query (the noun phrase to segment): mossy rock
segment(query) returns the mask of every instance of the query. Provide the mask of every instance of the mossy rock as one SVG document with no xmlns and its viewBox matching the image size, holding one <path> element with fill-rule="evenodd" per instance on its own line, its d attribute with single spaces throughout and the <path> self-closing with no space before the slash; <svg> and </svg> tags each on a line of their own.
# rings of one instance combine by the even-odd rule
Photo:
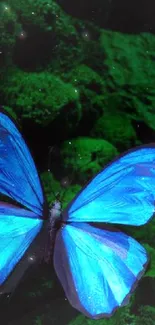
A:
<svg viewBox="0 0 155 325">
<path fill-rule="evenodd" d="M 97 173 L 109 162 L 118 155 L 117 149 L 113 145 L 106 141 L 101 139 L 94 139 L 86 137 L 78 137 L 80 138 L 73 139 L 69 141 L 64 142 L 61 149 L 62 149 L 61 153 L 63 161 L 64 166 L 66 170 L 72 170 L 74 180 L 77 184 L 77 180 L 81 182 L 85 182 L 92 177 Z"/>
<path fill-rule="evenodd" d="M 83 315 L 80 315 L 78 316 L 66 325 L 112 325 L 112 324 L 111 320 L 103 319 L 97 320 L 93 320 L 88 318 Z"/>
<path fill-rule="evenodd" d="M 71 71 L 64 74 L 64 77 L 67 82 L 69 82 L 74 85 L 74 87 L 78 89 L 79 91 L 81 103 L 82 107 L 83 115 L 88 114 L 89 117 L 93 115 L 93 119 L 100 116 L 101 113 L 103 112 L 105 99 L 106 95 L 105 84 L 104 79 L 94 70 L 90 67 L 84 64 L 80 64 L 82 65 L 77 65 L 76 68 L 72 69 Z"/>
<path fill-rule="evenodd" d="M 137 142 L 136 133 L 132 125 L 131 121 L 129 117 L 122 113 L 115 112 L 112 114 L 105 114 L 97 120 L 93 128 L 91 133 L 93 137 L 103 138 L 111 143 L 115 146 L 122 150 L 130 148 L 135 146 L 136 142 Z"/>
<path fill-rule="evenodd" d="M 60 201 L 62 205 L 62 209 L 64 209 L 71 201 L 80 190 L 81 188 L 81 186 L 77 184 L 70 184 L 70 180 L 69 179 L 68 186 L 64 188 L 60 182 L 54 178 L 54 177 L 51 172 L 45 172 L 43 173 L 42 173 L 41 177 L 44 187 L 45 192 L 47 199 L 47 201 L 49 205 L 53 202 L 54 202 L 57 196 L 59 196 Z"/>
<path fill-rule="evenodd" d="M 22 29 L 21 25 L 18 21 L 16 13 L 11 7 L 9 4 L 4 1 L 0 3 L 0 44 L 1 60 L 2 64 L 1 68 L 4 69 L 3 65 L 5 61 L 7 64 L 11 62 L 11 57 L 13 53 L 14 46 L 16 42 L 16 38 L 18 34 Z"/>
<path fill-rule="evenodd" d="M 74 69 L 70 72 L 66 73 L 65 77 L 66 77 L 67 80 L 73 84 L 80 86 L 82 85 L 87 87 L 88 88 L 93 90 L 93 86 L 95 88 L 96 92 L 102 91 L 102 89 L 104 85 L 104 81 L 97 72 L 92 69 L 89 66 L 82 64 L 80 65 L 79 65 Z"/>
<path fill-rule="evenodd" d="M 75 66 L 75 62 L 81 61 L 82 54 L 83 50 L 81 45 L 81 38 L 76 29 L 76 25 L 73 18 L 66 13 L 56 1 L 52 0 L 36 0 L 35 2 L 30 0 L 25 1 L 11 0 L 7 0 L 7 6 L 5 3 L 0 6 L 0 13 L 1 23 L 0 30 L 2 38 L 1 46 L 4 53 L 4 59 L 9 57 L 11 63 L 14 63 L 25 71 L 36 71 L 45 69 L 45 66 L 49 68 L 51 72 L 56 71 L 60 72 L 60 69 L 64 70 L 66 67 Z M 8 11 L 2 8 L 8 7 Z M 70 46 L 67 45 L 69 41 Z"/>
<path fill-rule="evenodd" d="M 154 325 L 155 323 L 155 307 L 149 306 L 141 306 L 139 309 L 139 317 L 138 315 L 136 325 Z"/>
<path fill-rule="evenodd" d="M 145 243 L 151 246 L 151 247 L 155 247 L 155 235 L 154 237 L 155 229 L 155 219 L 153 218 L 146 224 L 138 227 L 130 226 L 121 226 L 122 231 L 127 232 L 127 233 L 138 241 L 139 241 L 143 244 L 144 243 L 145 245 Z"/>
<path fill-rule="evenodd" d="M 142 33 L 138 35 L 129 35 L 117 32 L 102 30 L 100 40 L 101 53 L 104 55 L 104 65 L 103 74 L 107 87 L 107 99 L 104 107 L 106 111 L 119 109 L 121 111 L 130 114 L 131 118 L 135 119 L 139 121 L 143 121 L 151 128 L 155 131 L 155 121 L 153 108 L 155 104 L 155 92 L 154 88 L 155 72 L 154 48 L 155 44 L 155 38 L 153 34 L 147 33 Z"/>
<path fill-rule="evenodd" d="M 57 25 L 57 29 L 61 29 L 61 33 L 65 32 L 66 33 L 71 33 L 75 32 L 75 31 L 71 23 L 71 19 L 54 0 L 37 0 L 34 2 L 30 1 L 32 0 L 26 0 L 28 1 L 21 0 L 19 4 L 19 0 L 7 0 L 7 3 L 10 9 L 9 11 L 17 15 L 17 20 L 19 16 L 20 17 L 20 21 L 25 25 L 32 24 L 39 27 L 46 31 L 50 31 L 55 28 L 56 23 Z M 55 18 L 60 18 L 58 19 Z"/>
<path fill-rule="evenodd" d="M 150 259 L 150 263 L 148 268 L 147 271 L 144 276 L 147 277 L 149 277 L 154 278 L 155 281 L 155 252 L 155 248 L 154 248 L 147 244 L 144 244 L 144 246 L 146 249 L 149 255 Z"/>
<path fill-rule="evenodd" d="M 35 122 L 43 125 L 47 125 L 56 118 L 63 110 L 68 105 L 72 105 L 72 109 L 64 113 L 64 121 L 70 114 L 73 115 L 75 120 L 77 116 L 77 122 L 80 117 L 79 95 L 75 88 L 70 84 L 63 82 L 60 78 L 56 76 L 46 72 L 36 73 L 29 73 L 23 72 L 19 70 L 10 70 L 10 73 L 6 77 L 2 86 L 1 87 L 1 94 L 4 103 L 6 102 L 8 106 L 12 107 L 15 112 L 20 115 L 23 119 L 27 118 L 35 120 Z"/>
<path fill-rule="evenodd" d="M 146 86 L 147 82 L 150 86 L 150 80 L 154 81 L 155 75 L 155 67 L 154 54 L 155 38 L 153 34 L 147 33 L 143 33 L 139 35 L 128 35 L 118 32 L 114 32 L 103 30 L 101 34 L 100 40 L 100 44 L 105 58 L 104 62 L 104 66 L 107 67 L 107 75 L 111 80 L 115 86 L 131 85 L 135 87 L 138 85 L 142 85 Z"/>
<path fill-rule="evenodd" d="M 8 112 L 9 116 L 10 116 L 15 120 L 17 120 L 17 116 L 14 110 L 10 107 L 4 105 L 3 107 L 4 111 L 5 113 L 6 111 L 6 115 Z"/>
<path fill-rule="evenodd" d="M 136 321 L 137 317 L 133 314 L 131 312 L 132 297 L 130 303 L 126 306 L 125 307 L 121 307 L 116 311 L 112 317 L 108 318 L 104 318 L 97 320 L 93 320 L 86 317 L 82 315 L 77 316 L 75 319 L 70 322 L 69 323 L 68 325 L 109 325 L 125 325 L 129 324 L 132 325 L 136 325 Z"/>
<path fill-rule="evenodd" d="M 44 188 L 44 189 L 48 204 L 50 204 L 55 201 L 55 196 L 61 191 L 61 187 L 59 181 L 56 180 L 51 172 L 45 172 L 41 174 L 41 178 Z"/>
</svg>

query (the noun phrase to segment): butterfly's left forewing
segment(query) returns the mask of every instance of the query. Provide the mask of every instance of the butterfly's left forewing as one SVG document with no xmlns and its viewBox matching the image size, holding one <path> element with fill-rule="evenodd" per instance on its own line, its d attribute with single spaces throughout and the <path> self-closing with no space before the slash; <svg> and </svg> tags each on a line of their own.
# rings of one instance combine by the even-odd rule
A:
<svg viewBox="0 0 155 325">
<path fill-rule="evenodd" d="M 0 112 L 0 193 L 1 193 L 10 197 L 14 200 L 20 203 L 28 208 L 38 215 L 39 215 L 44 219 L 43 212 L 44 196 L 37 171 L 34 162 L 27 146 L 21 134 L 12 120 L 6 115 L 2 112 Z"/>
<path fill-rule="evenodd" d="M 145 270 L 148 259 L 145 249 L 136 241 L 130 237 L 119 231 L 112 232 L 107 230 L 103 230 L 95 228 L 87 224 L 74 223 L 62 226 L 57 234 L 54 252 L 54 266 L 59 279 L 62 284 L 67 297 L 72 306 L 90 318 L 97 319 L 103 317 L 110 317 L 117 308 L 127 303 L 130 297 L 130 294 Z"/>
</svg>

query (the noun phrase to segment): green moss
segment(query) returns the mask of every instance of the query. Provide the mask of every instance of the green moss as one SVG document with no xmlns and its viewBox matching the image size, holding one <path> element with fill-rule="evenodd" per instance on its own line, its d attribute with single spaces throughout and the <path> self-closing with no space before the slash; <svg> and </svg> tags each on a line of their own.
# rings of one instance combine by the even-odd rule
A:
<svg viewBox="0 0 155 325">
<path fill-rule="evenodd" d="M 21 114 L 23 118 L 29 118 L 34 119 L 38 123 L 44 124 L 48 124 L 58 116 L 63 108 L 64 107 L 69 104 L 72 104 L 73 106 L 72 110 L 67 113 L 72 114 L 73 113 L 79 117 L 79 109 L 78 102 L 79 96 L 75 88 L 71 84 L 67 84 L 63 82 L 60 78 L 53 75 L 49 73 L 44 72 L 38 73 L 30 73 L 22 72 L 19 70 L 13 70 L 12 73 L 10 72 L 1 88 L 1 93 L 5 102 L 17 112 Z M 76 111 L 73 110 L 76 106 Z"/>
<path fill-rule="evenodd" d="M 133 85 L 134 86 L 143 84 L 145 87 L 148 83 L 150 86 L 150 80 L 154 80 L 155 76 L 155 61 L 153 60 L 154 54 L 155 38 L 153 34 L 145 33 L 138 35 L 128 35 L 117 32 L 106 31 L 104 30 L 101 35 L 100 40 L 101 48 L 103 49 L 105 57 L 104 64 L 107 68 L 107 74 L 112 80 L 115 86 Z"/>
<path fill-rule="evenodd" d="M 139 310 L 139 314 L 140 314 L 138 318 L 137 319 L 136 325 L 154 325 L 155 323 L 155 308 L 150 306 L 141 306 Z"/>
<path fill-rule="evenodd" d="M 40 316 L 39 316 L 35 318 L 34 325 L 43 325 L 43 322 Z"/>
<path fill-rule="evenodd" d="M 99 320 L 93 320 L 89 319 L 86 317 L 82 315 L 77 316 L 74 320 L 73 320 L 66 325 L 112 325 L 112 324 L 111 320 L 107 320 L 103 319 Z"/>
<path fill-rule="evenodd" d="M 102 78 L 100 77 L 98 73 L 93 70 L 89 67 L 83 64 L 81 65 L 79 65 L 69 73 L 66 73 L 66 78 L 74 84 L 80 86 L 81 84 L 84 86 L 88 87 L 88 88 L 92 86 L 96 87 L 95 91 L 101 91 L 103 86 L 104 86 L 104 82 Z"/>
<path fill-rule="evenodd" d="M 71 71 L 64 74 L 64 79 L 68 82 L 72 83 L 79 91 L 81 103 L 82 107 L 83 115 L 88 114 L 88 116 L 92 115 L 92 118 L 96 118 L 96 116 L 99 116 L 103 110 L 104 105 L 105 89 L 105 84 L 103 78 L 101 78 L 99 74 L 88 66 L 83 64 L 79 65 L 77 65 L 76 68 L 72 69 Z"/>
<path fill-rule="evenodd" d="M 76 195 L 81 189 L 81 186 L 77 184 L 73 184 L 75 185 L 71 185 L 67 188 L 63 190 L 64 195 L 63 196 L 63 200 L 62 205 L 63 209 L 66 208 L 66 207 Z"/>
<path fill-rule="evenodd" d="M 105 114 L 97 120 L 91 133 L 94 137 L 96 137 L 103 138 L 122 150 L 127 149 L 135 145 L 136 143 L 136 134 L 129 117 L 122 113 L 115 112 L 114 114 Z"/>
<path fill-rule="evenodd" d="M 44 186 L 45 192 L 47 198 L 48 204 L 51 204 L 55 199 L 55 195 L 59 193 L 60 195 L 60 201 L 62 197 L 62 202 L 61 202 L 63 210 L 66 207 L 69 202 L 71 202 L 71 201 L 80 190 L 81 188 L 81 186 L 76 184 L 72 185 L 71 183 L 67 188 L 62 188 L 62 187 L 59 181 L 56 180 L 53 176 L 51 172 L 44 172 L 41 176 L 42 181 Z"/>
<path fill-rule="evenodd" d="M 6 115 L 7 113 L 15 120 L 17 120 L 17 116 L 13 109 L 10 107 L 4 105 L 3 108 L 5 112 L 6 110 Z"/>
<path fill-rule="evenodd" d="M 119 308 L 114 314 L 111 318 L 104 318 L 97 320 L 93 320 L 86 317 L 82 315 L 77 316 L 75 319 L 68 323 L 68 325 L 109 325 L 137 325 L 136 320 L 137 322 L 137 317 L 133 314 L 131 312 L 131 301 L 127 306 Z"/>
<path fill-rule="evenodd" d="M 134 238 L 139 241 L 143 243 L 146 243 L 153 247 L 155 246 L 155 235 L 154 237 L 155 229 L 155 220 L 153 217 L 152 220 L 146 224 L 138 227 L 130 226 L 132 227 L 128 226 L 121 227 L 124 232 L 126 232 Z"/>
<path fill-rule="evenodd" d="M 20 9 L 20 21 L 26 25 L 27 25 L 31 24 L 39 27 L 43 30 L 47 31 L 51 31 L 57 27 L 58 31 L 61 27 L 61 34 L 63 30 L 66 33 L 70 33 L 74 31 L 72 26 L 71 25 L 71 20 L 67 14 L 63 13 L 63 11 L 59 5 L 53 0 L 36 0 L 35 2 L 30 0 L 24 1 L 25 0 L 20 0 L 20 2 L 17 0 L 7 0 L 6 2 L 10 8 L 10 12 L 16 14 L 18 19 L 19 11 Z"/>
<path fill-rule="evenodd" d="M 16 40 L 16 38 L 18 34 L 21 29 L 21 24 L 17 21 L 17 16 L 14 10 L 12 10 L 11 6 L 9 6 L 7 2 L 1 2 L 0 5 L 0 51 L 2 52 L 1 56 L 2 60 L 2 64 L 7 61 L 7 65 L 11 60 L 11 55 L 13 54 L 13 50 Z M 3 69 L 3 64 L 2 67 Z"/>
<path fill-rule="evenodd" d="M 72 170 L 74 175 L 74 180 L 78 180 L 86 182 L 87 180 L 98 172 L 110 161 L 117 155 L 117 151 L 115 147 L 107 141 L 100 139 L 95 139 L 84 137 L 79 137 L 79 138 L 68 141 L 65 142 L 62 147 L 62 155 L 64 163 L 65 168 L 68 169 L 68 168 Z"/>
<path fill-rule="evenodd" d="M 54 0 L 38 0 L 34 1 L 30 0 L 24 1 L 12 0 L 8 0 L 0 5 L 0 13 L 1 23 L 0 27 L 1 41 L 1 51 L 2 49 L 4 59 L 11 63 L 15 60 L 18 67 L 19 54 L 22 47 L 22 41 L 27 53 L 31 53 L 32 55 L 26 59 L 27 63 L 25 67 L 26 70 L 41 70 L 48 66 L 48 71 L 60 72 L 61 68 L 63 72 L 67 67 L 74 66 L 81 60 L 83 50 L 81 46 L 81 38 L 76 29 L 76 23 L 73 18 L 68 15 L 63 10 Z M 38 37 L 40 40 L 40 44 L 45 44 L 46 50 L 45 48 L 46 54 L 42 50 L 38 52 Z M 18 39 L 23 30 L 27 36 L 27 41 Z M 16 59 L 16 51 L 13 50 L 18 48 L 18 56 Z M 67 45 L 69 41 L 70 46 Z M 31 46 L 33 41 L 33 47 Z M 24 69 L 24 62 L 23 67 Z"/>
<path fill-rule="evenodd" d="M 45 192 L 48 203 L 48 204 L 52 203 L 55 199 L 55 195 L 59 193 L 61 189 L 60 187 L 60 183 L 54 178 L 51 172 L 45 172 L 41 174 L 41 180 L 42 180 Z"/>
<path fill-rule="evenodd" d="M 104 56 L 104 63 L 103 76 L 105 80 L 107 88 L 107 96 L 104 107 L 105 111 L 109 112 L 109 110 L 118 110 L 129 114 L 131 118 L 139 121 L 143 121 L 151 128 L 155 130 L 155 121 L 153 108 L 155 104 L 155 92 L 154 88 L 155 72 L 154 48 L 155 44 L 155 38 L 153 34 L 146 33 L 142 33 L 138 35 L 129 35 L 116 32 L 107 31 L 103 30 L 101 34 L 100 41 L 101 51 Z"/>
<path fill-rule="evenodd" d="M 150 257 L 150 264 L 148 269 L 144 276 L 146 277 L 150 276 L 149 277 L 155 278 L 155 249 L 149 245 L 148 244 L 144 244 L 144 246 L 146 249 Z"/>
</svg>

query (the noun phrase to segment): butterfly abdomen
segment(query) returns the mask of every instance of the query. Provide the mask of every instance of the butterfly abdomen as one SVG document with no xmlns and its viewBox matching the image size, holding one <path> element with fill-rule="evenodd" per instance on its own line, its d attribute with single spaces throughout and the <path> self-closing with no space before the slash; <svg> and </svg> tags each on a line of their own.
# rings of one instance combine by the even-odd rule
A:
<svg viewBox="0 0 155 325">
<path fill-rule="evenodd" d="M 50 263 L 52 260 L 54 246 L 56 234 L 57 231 L 61 225 L 61 204 L 59 201 L 55 201 L 49 210 L 49 218 L 47 228 L 47 238 L 44 249 L 44 260 L 46 263 Z"/>
</svg>

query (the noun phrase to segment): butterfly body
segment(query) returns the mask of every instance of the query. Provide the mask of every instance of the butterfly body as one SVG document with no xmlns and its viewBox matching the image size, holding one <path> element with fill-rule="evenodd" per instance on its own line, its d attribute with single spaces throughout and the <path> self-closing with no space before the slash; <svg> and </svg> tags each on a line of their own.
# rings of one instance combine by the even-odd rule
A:
<svg viewBox="0 0 155 325">
<path fill-rule="evenodd" d="M 49 210 L 49 219 L 51 226 L 52 228 L 53 226 L 53 224 L 57 221 L 61 219 L 62 209 L 60 201 L 56 200 L 55 199 L 54 204 L 53 202 Z"/>
<path fill-rule="evenodd" d="M 3 292 L 10 292 L 19 282 L 28 266 L 36 260 L 38 256 L 43 254 L 43 248 L 46 242 L 46 254 L 47 260 L 53 261 L 56 273 L 72 306 L 90 318 L 97 319 L 103 317 L 110 317 L 114 311 L 128 301 L 139 280 L 145 271 L 148 261 L 148 256 L 144 247 L 131 237 L 118 230 L 102 229 L 94 227 L 91 223 L 102 223 L 140 226 L 148 222 L 154 215 L 155 192 L 154 188 L 155 180 L 155 145 L 151 144 L 147 146 L 136 148 L 118 157 L 93 178 L 77 195 L 62 213 L 60 201 L 55 202 L 47 213 L 46 200 L 34 162 L 26 144 L 14 121 L 4 113 L 0 111 L 0 192 L 23 206 L 23 209 L 0 201 L 0 285 Z"/>
</svg>

